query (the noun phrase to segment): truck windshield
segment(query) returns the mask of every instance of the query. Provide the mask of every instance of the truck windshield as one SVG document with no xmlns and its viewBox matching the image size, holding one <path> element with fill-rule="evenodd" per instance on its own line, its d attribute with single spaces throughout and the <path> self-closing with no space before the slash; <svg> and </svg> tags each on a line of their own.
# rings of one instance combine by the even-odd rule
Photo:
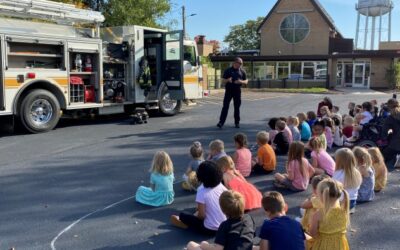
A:
<svg viewBox="0 0 400 250">
<path fill-rule="evenodd" d="M 190 45 L 185 45 L 184 48 L 184 60 L 189 62 L 192 66 L 196 66 L 196 51 L 194 46 Z"/>
</svg>

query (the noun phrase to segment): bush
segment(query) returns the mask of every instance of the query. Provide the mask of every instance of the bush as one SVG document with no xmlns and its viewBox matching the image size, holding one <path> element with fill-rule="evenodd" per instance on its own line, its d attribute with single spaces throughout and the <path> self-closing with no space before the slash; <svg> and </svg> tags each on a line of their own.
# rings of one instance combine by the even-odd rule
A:
<svg viewBox="0 0 400 250">
<path fill-rule="evenodd" d="M 389 69 L 387 69 L 386 75 L 386 79 L 389 83 L 389 86 L 393 89 L 400 89 L 400 62 L 395 62 L 397 63 L 393 63 Z"/>
</svg>

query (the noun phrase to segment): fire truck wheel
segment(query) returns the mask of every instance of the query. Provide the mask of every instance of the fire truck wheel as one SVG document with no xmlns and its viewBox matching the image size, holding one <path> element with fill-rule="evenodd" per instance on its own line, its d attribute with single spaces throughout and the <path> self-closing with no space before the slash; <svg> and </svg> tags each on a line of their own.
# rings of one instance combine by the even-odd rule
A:
<svg viewBox="0 0 400 250">
<path fill-rule="evenodd" d="M 169 92 L 168 93 L 168 89 L 164 89 L 163 93 L 161 95 L 159 102 L 159 109 L 162 114 L 168 116 L 173 116 L 179 113 L 182 105 L 182 103 L 180 100 L 176 100 L 172 99 Z"/>
<path fill-rule="evenodd" d="M 55 128 L 59 120 L 61 115 L 60 110 L 60 105 L 57 99 L 50 91 L 38 89 L 32 91 L 26 95 L 21 104 L 20 111 L 20 118 L 23 125 L 29 132 L 36 133 L 41 133 L 49 131 Z"/>
</svg>

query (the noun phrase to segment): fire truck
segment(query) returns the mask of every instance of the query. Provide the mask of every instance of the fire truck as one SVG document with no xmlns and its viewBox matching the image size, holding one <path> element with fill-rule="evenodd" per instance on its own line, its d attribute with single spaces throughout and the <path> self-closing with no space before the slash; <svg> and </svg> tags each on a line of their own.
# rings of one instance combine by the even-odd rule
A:
<svg viewBox="0 0 400 250">
<path fill-rule="evenodd" d="M 182 31 L 171 31 L 139 26 L 101 27 L 105 17 L 99 12 L 77 8 L 73 5 L 41 0 L 1 0 L 0 5 L 0 86 L 0 116 L 14 116 L 31 133 L 41 133 L 54 129 L 63 115 L 78 116 L 84 114 L 106 115 L 131 112 L 138 107 L 158 110 L 163 114 L 172 116 L 179 112 L 183 101 L 202 98 L 203 94 L 202 83 L 202 71 L 195 42 L 185 40 Z"/>
</svg>

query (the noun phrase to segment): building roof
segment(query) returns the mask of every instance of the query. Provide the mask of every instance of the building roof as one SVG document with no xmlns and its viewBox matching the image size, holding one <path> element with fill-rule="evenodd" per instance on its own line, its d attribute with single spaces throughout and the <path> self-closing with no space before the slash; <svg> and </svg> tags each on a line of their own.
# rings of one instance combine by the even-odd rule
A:
<svg viewBox="0 0 400 250">
<path fill-rule="evenodd" d="M 325 9 L 319 1 L 320 0 L 309 0 L 320 14 L 323 18 L 328 24 L 332 30 L 336 31 L 338 35 L 342 38 L 344 38 L 343 37 L 339 30 L 336 26 L 333 19 L 332 18 Z M 258 33 L 260 33 L 261 28 L 269 18 L 275 10 L 279 5 L 279 3 L 283 0 L 277 0 L 277 1 L 266 17 L 264 19 L 260 25 L 257 30 Z"/>
</svg>

